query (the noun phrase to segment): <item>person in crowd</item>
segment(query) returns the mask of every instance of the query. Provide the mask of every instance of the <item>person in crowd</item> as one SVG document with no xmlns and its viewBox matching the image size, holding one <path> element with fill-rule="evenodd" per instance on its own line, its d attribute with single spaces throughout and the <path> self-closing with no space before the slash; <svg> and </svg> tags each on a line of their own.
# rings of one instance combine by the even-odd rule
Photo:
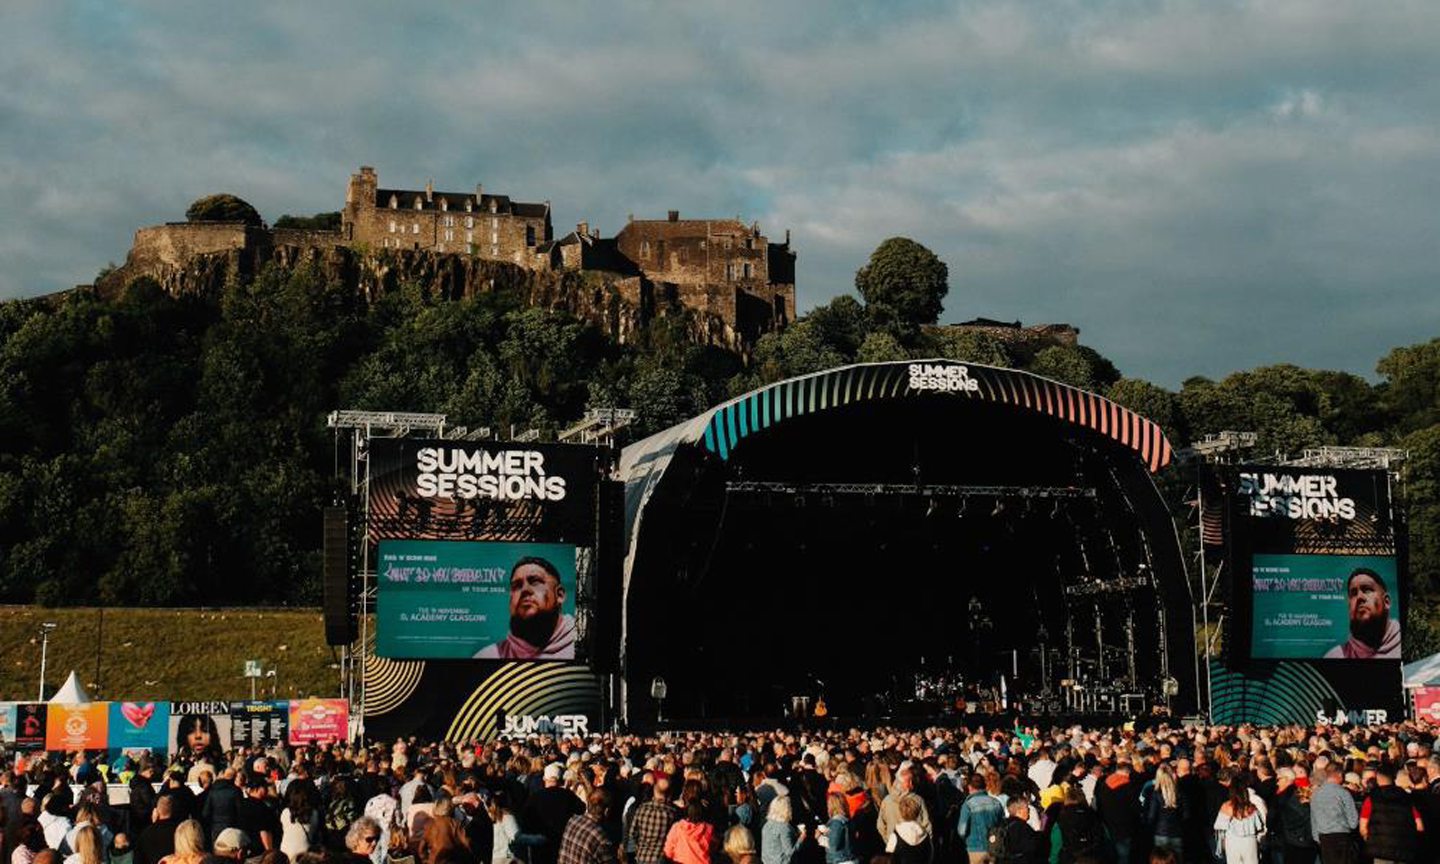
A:
<svg viewBox="0 0 1440 864">
<path fill-rule="evenodd" d="M 918 798 L 915 792 L 916 778 L 914 766 L 906 764 L 901 766 L 896 773 L 892 789 L 882 802 L 877 820 L 877 827 L 880 839 L 888 845 L 895 826 L 900 821 L 899 810 L 900 803 L 907 798 Z M 924 829 L 927 836 L 932 832 L 932 825 L 923 801 L 920 801 L 920 812 L 917 820 Z"/>
<path fill-rule="evenodd" d="M 825 844 L 825 864 L 855 864 L 858 860 L 850 824 L 850 807 L 844 794 L 837 792 L 827 795 L 827 813 L 828 819 L 823 829 L 823 836 Z"/>
<path fill-rule="evenodd" d="M 1277 772 L 1277 791 L 1271 818 L 1272 847 L 1279 846 L 1283 864 L 1315 864 L 1317 848 L 1311 832 L 1310 800 L 1311 790 L 1307 772 L 1302 763 L 1280 768 Z"/>
<path fill-rule="evenodd" d="M 901 799 L 898 806 L 899 819 L 894 828 L 886 848 L 895 864 L 933 864 L 935 851 L 933 840 L 928 829 L 919 821 L 924 809 L 918 794 Z"/>
<path fill-rule="evenodd" d="M 992 832 L 995 839 L 989 850 L 993 864 L 1044 864 L 1046 857 L 1044 837 L 1030 825 L 1031 808 L 1028 799 L 1022 796 L 1014 796 L 1007 801 L 1007 819 Z"/>
<path fill-rule="evenodd" d="M 8 831 L 9 842 L 13 844 L 13 850 L 10 857 L 10 864 L 33 864 L 36 854 L 46 848 L 43 831 L 38 822 L 33 819 L 21 819 L 16 827 Z"/>
<path fill-rule="evenodd" d="M 477 864 L 477 859 L 469 847 L 468 838 L 456 819 L 448 815 L 438 815 L 429 820 L 419 847 L 418 861 L 422 864 Z"/>
<path fill-rule="evenodd" d="M 245 784 L 235 827 L 239 828 L 253 846 L 245 851 L 249 854 L 259 855 L 279 847 L 282 829 L 275 811 L 270 803 L 270 780 L 262 774 L 252 772 L 245 776 Z"/>
<path fill-rule="evenodd" d="M 376 850 L 380 848 L 382 837 L 381 827 L 372 816 L 359 816 L 349 826 L 345 834 L 345 864 L 371 864 Z"/>
<path fill-rule="evenodd" d="M 1259 842 L 1266 829 L 1265 820 L 1261 810 L 1254 800 L 1246 783 L 1239 776 L 1230 783 L 1230 794 L 1219 810 L 1214 825 L 1218 841 L 1223 847 L 1225 861 L 1229 864 L 1259 864 Z"/>
<path fill-rule="evenodd" d="M 546 765 L 542 772 L 543 786 L 530 796 L 520 822 L 526 833 L 540 836 L 544 841 L 533 847 L 531 853 L 532 864 L 555 864 L 565 829 L 572 818 L 583 815 L 584 805 L 574 793 L 563 786 L 563 767 L 557 762 Z"/>
<path fill-rule="evenodd" d="M 659 864 L 664 858 L 664 849 L 671 827 L 679 818 L 679 813 L 669 800 L 670 778 L 663 774 L 657 774 L 653 779 L 650 799 L 635 806 L 628 828 L 627 839 L 634 850 L 633 859 L 636 864 Z"/>
<path fill-rule="evenodd" d="M 181 822 L 176 828 L 173 835 L 174 852 L 160 860 L 160 864 L 202 864 L 207 854 L 209 847 L 204 827 L 198 820 L 188 819 Z"/>
<path fill-rule="evenodd" d="M 989 841 L 992 831 L 1005 820 L 1005 809 L 999 800 L 987 791 L 986 777 L 976 772 L 969 779 L 967 786 L 969 793 L 960 807 L 957 830 L 959 837 L 964 840 L 966 853 L 970 864 L 990 864 Z"/>
<path fill-rule="evenodd" d="M 594 790 L 583 804 L 583 812 L 572 816 L 566 823 L 562 833 L 557 864 L 611 864 L 617 860 L 614 843 L 605 832 L 603 826 L 609 818 L 610 803 L 608 794 L 603 790 Z"/>
<path fill-rule="evenodd" d="M 80 825 L 75 831 L 71 845 L 74 851 L 65 859 L 65 864 L 105 864 L 105 850 L 99 829 L 91 824 L 86 823 Z"/>
<path fill-rule="evenodd" d="M 1185 801 L 1180 795 L 1175 771 L 1169 766 L 1163 764 L 1157 767 L 1153 784 L 1147 803 L 1146 823 L 1153 837 L 1153 847 L 1173 849 L 1178 857 L 1184 857 L 1184 828 L 1188 815 L 1185 809 Z"/>
<path fill-rule="evenodd" d="M 517 858 L 514 844 L 520 832 L 519 823 L 511 809 L 506 790 L 502 788 L 491 794 L 486 806 L 493 828 L 491 858 L 492 864 L 507 864 Z"/>
<path fill-rule="evenodd" d="M 777 797 L 770 803 L 766 820 L 761 832 L 761 856 L 762 864 L 789 864 L 794 856 L 798 845 L 804 838 L 803 825 L 799 828 L 792 824 L 793 812 L 790 797 L 786 795 Z"/>
<path fill-rule="evenodd" d="M 1344 785 L 1345 772 L 1342 764 L 1335 762 L 1325 766 L 1325 782 L 1311 795 L 1311 833 L 1318 847 L 1321 864 L 1355 864 L 1354 836 L 1358 829 L 1358 810 L 1354 799 Z"/>
<path fill-rule="evenodd" d="M 1121 864 L 1130 864 L 1132 843 L 1138 827 L 1140 814 L 1139 810 L 1138 785 L 1132 778 L 1130 765 L 1123 759 L 1118 761 L 1113 770 L 1101 782 L 1097 782 L 1093 795 L 1093 805 L 1100 815 L 1114 851 L 1115 860 Z"/>
<path fill-rule="evenodd" d="M 723 849 L 724 853 L 730 864 L 761 864 L 754 834 L 743 824 L 737 824 L 730 827 L 725 835 Z"/>
<path fill-rule="evenodd" d="M 1358 830 L 1364 842 L 1364 852 L 1377 864 L 1391 864 L 1395 862 L 1418 862 L 1422 848 L 1421 837 L 1426 828 L 1421 815 L 1414 803 L 1411 793 L 1395 785 L 1394 769 L 1382 764 L 1375 769 L 1375 785 L 1365 799 L 1359 813 Z"/>
<path fill-rule="evenodd" d="M 1051 861 L 1055 864 L 1073 864 L 1085 858 L 1100 858 L 1105 852 L 1105 836 L 1103 823 L 1100 817 L 1086 801 L 1083 789 L 1079 784 L 1072 784 L 1066 789 L 1065 796 L 1052 821 L 1050 842 L 1051 846 Z"/>
<path fill-rule="evenodd" d="M 284 797 L 285 805 L 279 816 L 280 843 L 278 848 L 291 860 L 320 846 L 323 841 L 323 826 L 318 792 L 313 782 L 307 779 L 294 779 L 287 785 Z"/>
<path fill-rule="evenodd" d="M 254 844 L 250 837 L 242 830 L 238 828 L 232 827 L 222 831 L 215 841 L 213 848 L 213 857 L 226 864 L 244 862 L 247 857 L 247 852 Z"/>
<path fill-rule="evenodd" d="M 715 828 L 707 822 L 704 802 L 697 797 L 688 801 L 684 815 L 670 826 L 663 847 L 664 858 L 676 864 L 710 864 L 711 852 Z"/>
<path fill-rule="evenodd" d="M 200 820 L 206 827 L 211 844 L 225 828 L 238 826 L 240 819 L 240 809 L 244 795 L 236 783 L 237 772 L 233 769 L 227 768 L 220 775 L 206 790 L 200 813 Z"/>
</svg>

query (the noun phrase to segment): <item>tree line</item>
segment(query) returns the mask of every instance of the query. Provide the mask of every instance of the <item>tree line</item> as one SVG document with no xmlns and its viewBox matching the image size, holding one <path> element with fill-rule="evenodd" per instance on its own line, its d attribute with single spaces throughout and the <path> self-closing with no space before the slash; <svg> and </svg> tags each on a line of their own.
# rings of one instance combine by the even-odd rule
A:
<svg viewBox="0 0 1440 864">
<path fill-rule="evenodd" d="M 896 237 L 881 243 L 855 277 L 855 295 L 841 295 L 758 341 L 746 363 L 731 351 L 693 344 L 681 312 L 656 317 L 626 345 L 566 313 L 526 306 L 505 291 L 446 301 L 405 286 L 372 304 L 311 266 L 266 270 L 250 282 L 231 281 L 217 297 L 171 296 L 143 277 L 110 300 L 87 293 L 0 303 L 0 601 L 54 605 L 315 604 L 319 599 L 319 512 L 335 495 L 332 433 L 324 427 L 326 413 L 339 407 L 439 412 L 467 425 L 556 431 L 593 406 L 631 407 L 639 415 L 629 437 L 642 438 L 764 383 L 848 363 L 938 357 L 1024 369 L 1105 395 L 1159 422 L 1176 447 L 1227 428 L 1258 433 L 1257 457 L 1327 444 L 1395 446 L 1410 450 L 1401 486 L 1410 521 L 1412 587 L 1406 655 L 1440 649 L 1440 614 L 1433 613 L 1440 577 L 1440 340 L 1392 349 L 1377 364 L 1378 383 L 1344 372 L 1275 364 L 1220 378 L 1191 377 L 1177 391 L 1126 376 L 1092 347 L 1005 342 L 979 331 L 935 326 L 950 285 L 947 265 L 918 243 Z M 1162 482 L 1182 515 L 1190 469 L 1176 467 Z"/>
</svg>

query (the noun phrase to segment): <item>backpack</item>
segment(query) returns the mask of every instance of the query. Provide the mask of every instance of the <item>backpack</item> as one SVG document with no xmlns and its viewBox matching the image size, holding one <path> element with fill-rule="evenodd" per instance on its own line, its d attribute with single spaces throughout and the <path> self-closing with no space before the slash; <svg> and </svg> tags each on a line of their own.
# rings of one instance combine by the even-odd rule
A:
<svg viewBox="0 0 1440 864">
<path fill-rule="evenodd" d="M 1102 848 L 1104 838 L 1098 817 L 1092 812 L 1081 811 L 1076 813 L 1074 818 L 1061 820 L 1060 827 L 1063 847 L 1071 857 L 1087 853 L 1095 854 Z"/>
<path fill-rule="evenodd" d="M 997 864 L 1008 860 L 1008 835 L 1011 822 L 1007 821 L 999 823 L 990 830 L 987 840 L 987 849 L 990 856 Z"/>
</svg>

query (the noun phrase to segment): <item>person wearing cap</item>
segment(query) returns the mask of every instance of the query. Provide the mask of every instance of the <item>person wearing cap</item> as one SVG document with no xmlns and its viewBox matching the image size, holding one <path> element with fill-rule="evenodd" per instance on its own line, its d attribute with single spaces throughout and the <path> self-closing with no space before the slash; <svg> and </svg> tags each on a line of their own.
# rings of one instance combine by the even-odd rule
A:
<svg viewBox="0 0 1440 864">
<path fill-rule="evenodd" d="M 244 831 L 234 827 L 230 827 L 221 831 L 215 841 L 213 849 L 214 855 L 218 858 L 237 862 L 245 860 L 250 843 L 249 839 Z"/>
<path fill-rule="evenodd" d="M 532 864 L 555 864 L 562 838 L 570 819 L 583 813 L 584 806 L 578 797 L 562 785 L 564 770 L 560 763 L 552 762 L 544 767 L 542 774 L 542 787 L 528 798 L 520 820 L 524 833 L 543 836 L 544 842 L 534 847 L 531 854 Z"/>
</svg>

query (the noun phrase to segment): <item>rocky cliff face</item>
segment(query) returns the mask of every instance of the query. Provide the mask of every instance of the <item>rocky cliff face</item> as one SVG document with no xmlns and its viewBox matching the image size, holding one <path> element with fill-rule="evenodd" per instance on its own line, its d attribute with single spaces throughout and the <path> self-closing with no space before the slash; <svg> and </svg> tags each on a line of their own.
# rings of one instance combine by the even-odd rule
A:
<svg viewBox="0 0 1440 864">
<path fill-rule="evenodd" d="M 411 283 L 433 297 L 456 300 L 492 291 L 513 291 L 531 306 L 565 311 L 594 324 L 620 343 L 630 342 L 649 321 L 659 316 L 682 316 L 695 344 L 725 348 L 747 356 L 753 345 L 718 315 L 688 309 L 668 296 L 664 286 L 657 286 L 640 277 L 598 272 L 529 270 L 513 264 L 457 254 L 441 254 L 417 250 L 369 250 L 342 245 L 332 231 L 266 231 L 238 224 L 216 223 L 208 225 L 173 225 L 141 230 L 125 264 L 103 277 L 95 287 L 104 296 L 116 296 L 132 279 L 149 276 L 172 295 L 216 296 L 230 278 L 251 279 L 268 265 L 286 270 L 315 265 L 328 280 L 341 283 L 371 301 Z"/>
</svg>

